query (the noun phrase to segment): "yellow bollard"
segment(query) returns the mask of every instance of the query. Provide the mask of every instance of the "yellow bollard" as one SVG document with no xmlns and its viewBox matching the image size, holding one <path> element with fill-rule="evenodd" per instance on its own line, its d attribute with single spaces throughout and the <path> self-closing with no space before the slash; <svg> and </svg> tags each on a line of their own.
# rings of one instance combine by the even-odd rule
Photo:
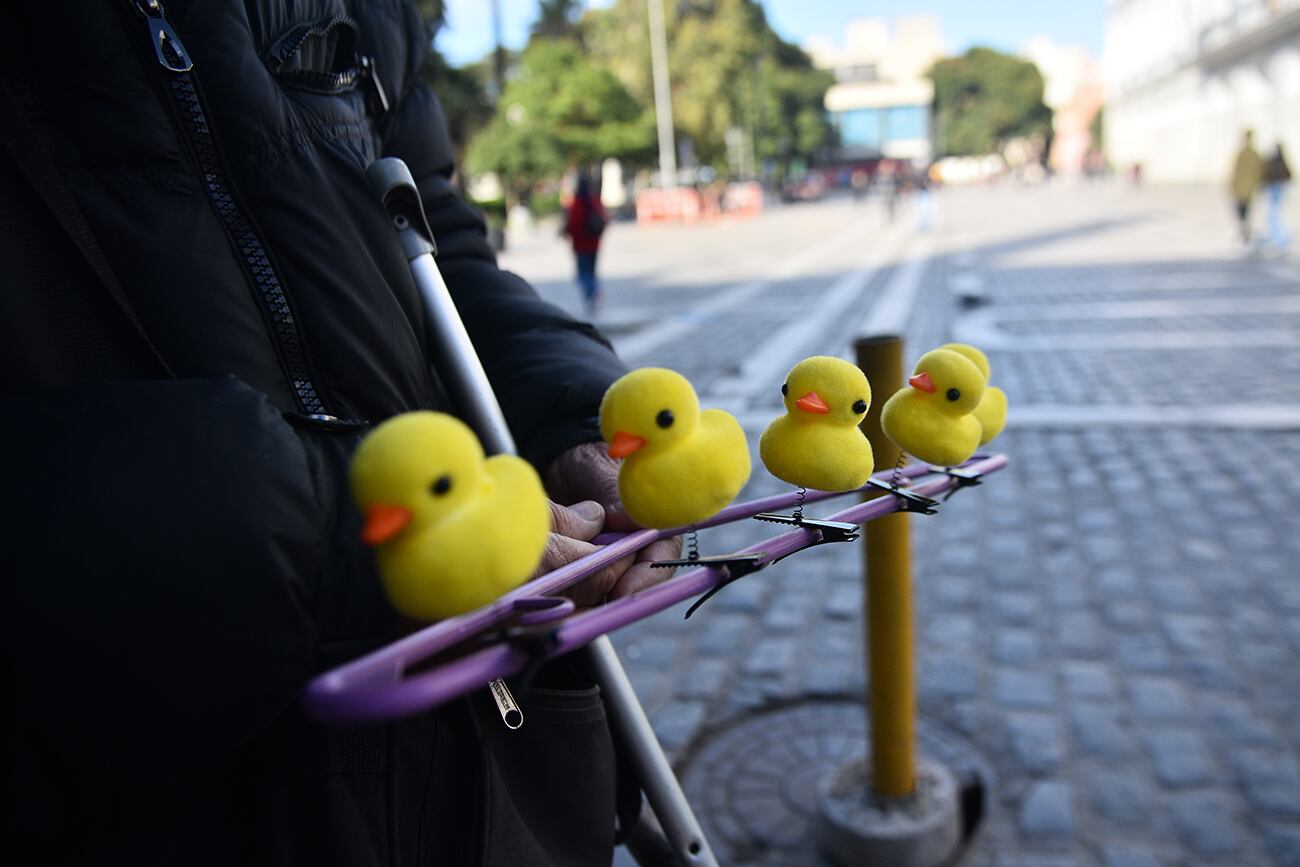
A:
<svg viewBox="0 0 1300 867">
<path fill-rule="evenodd" d="M 881 796 L 899 798 L 913 794 L 916 778 L 914 648 L 910 563 L 909 515 L 900 512 L 866 523 L 865 536 L 866 591 L 864 600 L 869 681 L 870 756 L 874 791 Z M 903 341 L 898 335 L 862 338 L 855 343 L 857 362 L 872 386 L 872 403 L 862 427 L 873 448 L 877 472 L 894 468 L 901 451 L 884 435 L 879 421 L 883 404 L 903 383 Z"/>
</svg>

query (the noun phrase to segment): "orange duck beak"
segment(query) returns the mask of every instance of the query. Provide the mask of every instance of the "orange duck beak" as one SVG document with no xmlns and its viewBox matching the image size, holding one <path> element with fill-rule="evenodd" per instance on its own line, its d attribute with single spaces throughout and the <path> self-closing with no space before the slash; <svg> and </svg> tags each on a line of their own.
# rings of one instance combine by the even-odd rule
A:
<svg viewBox="0 0 1300 867">
<path fill-rule="evenodd" d="M 806 394 L 795 401 L 797 407 L 808 413 L 819 414 L 827 414 L 831 411 L 829 405 L 814 391 Z"/>
<path fill-rule="evenodd" d="M 646 439 L 620 430 L 616 432 L 607 452 L 610 457 L 619 459 L 624 458 L 636 452 L 646 444 Z"/>
<path fill-rule="evenodd" d="M 374 546 L 387 542 L 400 532 L 411 520 L 412 516 L 410 511 L 404 507 L 382 504 L 371 505 L 367 510 L 361 536 L 364 543 Z"/>
<path fill-rule="evenodd" d="M 934 393 L 936 388 L 927 371 L 923 371 L 913 376 L 908 379 L 908 384 L 912 387 L 927 393 Z"/>
</svg>

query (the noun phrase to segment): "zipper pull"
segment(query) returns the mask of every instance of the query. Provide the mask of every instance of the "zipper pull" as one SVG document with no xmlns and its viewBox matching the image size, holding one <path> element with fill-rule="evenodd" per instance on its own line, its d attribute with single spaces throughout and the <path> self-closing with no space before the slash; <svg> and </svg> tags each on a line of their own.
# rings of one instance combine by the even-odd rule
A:
<svg viewBox="0 0 1300 867">
<path fill-rule="evenodd" d="M 385 89 L 378 75 L 376 63 L 369 55 L 360 57 L 361 76 L 365 81 L 367 107 L 370 113 L 376 117 L 380 117 L 389 111 L 390 105 Z"/>
<path fill-rule="evenodd" d="M 491 682 L 489 687 L 504 723 L 509 730 L 517 730 L 523 726 L 523 714 L 513 697 L 504 680 L 500 678 Z"/>
<path fill-rule="evenodd" d="M 158 61 L 163 68 L 176 73 L 188 72 L 193 68 L 193 64 L 181 40 L 166 18 L 165 11 L 160 0 L 133 0 L 133 4 L 140 15 L 145 18 Z"/>
</svg>

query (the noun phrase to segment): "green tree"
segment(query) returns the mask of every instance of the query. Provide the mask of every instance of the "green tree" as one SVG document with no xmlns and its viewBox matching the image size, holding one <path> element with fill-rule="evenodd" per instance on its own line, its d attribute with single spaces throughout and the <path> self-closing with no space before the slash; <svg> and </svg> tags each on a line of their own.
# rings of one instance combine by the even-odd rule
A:
<svg viewBox="0 0 1300 867">
<path fill-rule="evenodd" d="M 443 108 L 458 163 L 470 138 L 491 119 L 493 110 L 488 96 L 487 83 L 490 70 L 483 64 L 461 67 L 452 67 L 433 46 L 437 36 L 446 23 L 446 12 L 443 0 L 417 0 L 415 5 L 426 30 L 429 47 L 419 72 L 420 78 L 431 86 L 437 95 Z"/>
<path fill-rule="evenodd" d="M 427 31 L 429 39 L 433 40 L 446 23 L 446 12 L 444 0 L 414 0 L 413 4 Z"/>
<path fill-rule="evenodd" d="M 486 125 L 493 115 L 493 110 L 487 91 L 484 70 L 471 67 L 451 67 L 439 53 L 430 51 L 419 72 L 420 77 L 432 87 L 443 109 L 454 148 L 459 160 L 472 136 Z"/>
<path fill-rule="evenodd" d="M 823 98 L 833 79 L 829 73 L 815 69 L 802 50 L 784 41 L 771 29 L 761 5 L 753 0 L 671 0 L 664 5 L 669 47 L 669 65 L 675 129 L 692 140 L 699 159 L 720 169 L 726 168 L 726 132 L 733 127 L 752 135 L 757 156 L 786 162 L 795 157 L 812 157 L 829 140 L 830 128 L 823 109 Z M 615 73 L 642 104 L 654 104 L 645 0 L 618 0 L 608 8 L 589 12 L 583 20 L 586 42 L 595 62 Z"/>
<path fill-rule="evenodd" d="M 522 55 L 515 75 L 509 82 L 490 124 L 473 140 L 467 153 L 467 166 L 471 172 L 496 172 L 501 176 L 512 199 L 527 199 L 538 182 L 559 176 L 569 167 L 590 164 L 605 158 L 647 158 L 654 141 L 653 122 L 647 113 L 611 73 L 592 65 L 574 42 L 537 40 Z"/>
<path fill-rule="evenodd" d="M 539 14 L 531 29 L 530 42 L 537 39 L 573 39 L 581 42 L 581 30 L 579 22 L 583 9 L 582 0 L 539 0 Z"/>
<path fill-rule="evenodd" d="M 943 155 L 981 155 L 993 152 L 1007 139 L 1039 135 L 1050 136 L 1052 111 L 1043 103 L 1043 79 L 1037 67 L 1031 62 L 984 47 L 970 48 L 963 56 L 938 61 L 928 73 L 935 86 L 935 108 L 939 152 Z"/>
</svg>

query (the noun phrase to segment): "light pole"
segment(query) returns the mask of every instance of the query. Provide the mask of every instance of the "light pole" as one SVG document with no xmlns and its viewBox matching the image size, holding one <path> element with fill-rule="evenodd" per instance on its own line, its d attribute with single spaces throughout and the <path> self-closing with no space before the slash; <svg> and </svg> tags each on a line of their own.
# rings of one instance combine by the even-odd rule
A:
<svg viewBox="0 0 1300 867">
<path fill-rule="evenodd" d="M 496 96 L 498 100 L 502 97 L 505 85 L 505 56 L 502 41 L 502 28 L 500 6 L 500 0 L 491 0 L 492 23 L 494 39 L 493 62 L 493 78 L 496 88 Z"/>
<path fill-rule="evenodd" d="M 650 33 L 652 69 L 654 86 L 661 184 L 664 188 L 676 187 L 677 168 L 672 120 L 671 94 L 668 68 L 667 45 L 663 6 L 663 0 L 647 0 Z"/>
</svg>

